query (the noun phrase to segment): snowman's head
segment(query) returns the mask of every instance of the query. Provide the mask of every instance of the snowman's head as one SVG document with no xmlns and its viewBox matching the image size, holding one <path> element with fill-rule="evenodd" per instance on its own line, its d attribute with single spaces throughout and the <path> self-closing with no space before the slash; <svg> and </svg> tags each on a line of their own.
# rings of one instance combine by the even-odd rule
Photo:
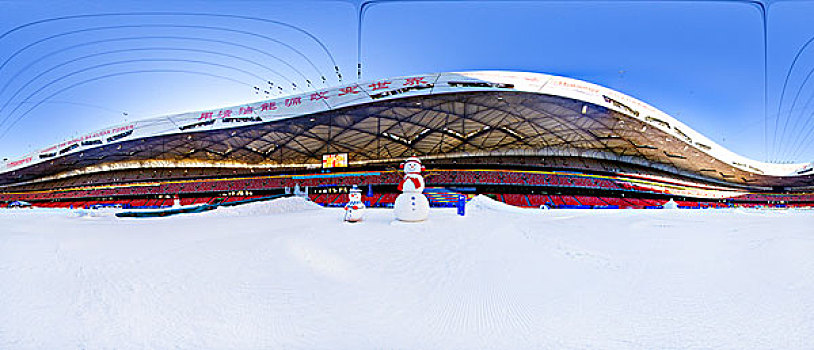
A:
<svg viewBox="0 0 814 350">
<path fill-rule="evenodd" d="M 419 174 L 425 169 L 421 163 L 420 159 L 416 157 L 410 157 L 400 166 L 406 174 Z"/>
<path fill-rule="evenodd" d="M 361 190 L 359 189 L 354 185 L 350 191 L 349 192 L 349 201 L 361 201 Z"/>
</svg>

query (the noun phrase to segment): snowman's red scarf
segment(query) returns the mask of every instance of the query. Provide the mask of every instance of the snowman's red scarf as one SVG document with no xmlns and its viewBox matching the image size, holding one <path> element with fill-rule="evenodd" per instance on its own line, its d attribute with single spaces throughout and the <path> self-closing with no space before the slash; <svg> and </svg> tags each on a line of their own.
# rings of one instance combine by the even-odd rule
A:
<svg viewBox="0 0 814 350">
<path fill-rule="evenodd" d="M 417 178 L 413 177 L 406 177 L 399 183 L 398 188 L 399 191 L 403 191 L 403 185 L 409 180 L 413 182 L 415 188 L 419 188 L 420 186 L 420 182 Z"/>
</svg>

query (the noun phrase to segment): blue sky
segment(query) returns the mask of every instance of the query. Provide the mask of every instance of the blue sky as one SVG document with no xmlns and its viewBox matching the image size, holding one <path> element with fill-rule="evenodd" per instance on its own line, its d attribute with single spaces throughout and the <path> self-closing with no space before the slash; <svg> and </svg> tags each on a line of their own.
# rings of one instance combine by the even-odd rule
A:
<svg viewBox="0 0 814 350">
<path fill-rule="evenodd" d="M 768 8 L 768 61 L 764 60 L 763 20 L 757 6 L 735 1 L 419 1 L 383 1 L 365 7 L 361 30 L 363 80 L 416 73 L 491 69 L 542 72 L 580 79 L 610 87 L 654 105 L 734 151 L 758 160 L 811 162 L 814 158 L 814 75 L 806 80 L 814 65 L 814 43 L 800 54 L 781 96 L 786 76 L 797 53 L 814 34 L 814 3 L 803 1 L 773 2 Z M 129 14 L 139 12 L 158 12 L 235 15 L 253 18 L 191 15 L 118 15 L 54 21 L 23 28 L 0 38 L 0 136 L 0 157 L 12 158 L 79 134 L 126 121 L 265 99 L 265 93 L 255 94 L 253 86 L 268 87 L 269 80 L 275 84 L 269 92 L 292 92 L 292 82 L 304 89 L 304 77 L 317 85 L 338 83 L 332 62 L 336 61 L 346 82 L 356 79 L 359 1 L 0 1 L 0 33 L 32 21 L 81 14 Z M 328 48 L 330 56 L 313 40 L 303 33 L 268 21 L 284 22 L 310 33 Z M 764 104 L 764 89 L 768 89 L 768 104 Z M 768 86 L 763 77 L 768 66 Z"/>
</svg>

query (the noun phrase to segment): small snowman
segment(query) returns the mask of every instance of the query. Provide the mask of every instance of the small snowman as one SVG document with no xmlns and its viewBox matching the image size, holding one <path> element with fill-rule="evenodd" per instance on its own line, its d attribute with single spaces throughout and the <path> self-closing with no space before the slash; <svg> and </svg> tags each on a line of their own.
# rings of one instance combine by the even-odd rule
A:
<svg viewBox="0 0 814 350">
<path fill-rule="evenodd" d="M 405 174 L 397 189 L 403 192 L 396 199 L 394 206 L 394 211 L 396 219 L 403 221 L 423 221 L 427 219 L 429 212 L 429 204 L 428 200 L 422 193 L 425 187 L 425 183 L 421 173 L 424 168 L 417 157 L 410 157 L 400 166 L 403 170 Z"/>
<path fill-rule="evenodd" d="M 357 222 L 362 220 L 363 218 L 365 207 L 364 203 L 361 200 L 361 191 L 355 184 L 349 192 L 349 202 L 345 205 L 344 209 L 345 209 L 344 221 L 351 222 Z"/>
</svg>

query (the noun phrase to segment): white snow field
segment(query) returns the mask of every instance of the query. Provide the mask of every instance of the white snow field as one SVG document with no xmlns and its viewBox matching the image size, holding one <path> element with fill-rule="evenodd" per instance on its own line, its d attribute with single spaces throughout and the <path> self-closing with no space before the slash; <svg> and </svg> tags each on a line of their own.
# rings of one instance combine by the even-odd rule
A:
<svg viewBox="0 0 814 350">
<path fill-rule="evenodd" d="M 64 210 L 0 210 L 0 349 L 814 349 L 814 211 L 681 210 L 545 210 L 512 208 L 479 197 L 470 202 L 466 218 L 457 216 L 454 210 L 432 209 L 427 223 L 394 223 L 391 209 L 367 210 L 365 222 L 354 224 L 341 223 L 342 209 L 322 209 L 294 198 L 212 212 L 151 219 L 117 219 L 110 214 L 80 215 Z"/>
</svg>

